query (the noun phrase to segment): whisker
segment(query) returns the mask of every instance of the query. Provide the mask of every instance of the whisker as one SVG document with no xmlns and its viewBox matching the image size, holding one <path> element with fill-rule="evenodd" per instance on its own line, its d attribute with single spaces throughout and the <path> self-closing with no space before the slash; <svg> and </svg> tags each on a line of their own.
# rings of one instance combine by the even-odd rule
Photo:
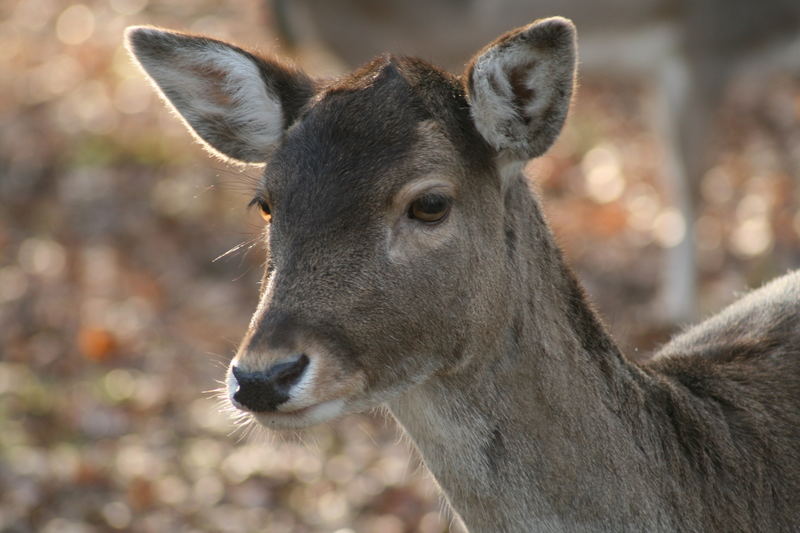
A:
<svg viewBox="0 0 800 533">
<path fill-rule="evenodd" d="M 220 405 L 218 406 L 223 408 L 227 407 L 227 384 L 222 380 L 218 379 L 214 381 L 221 386 L 213 389 L 202 391 L 202 394 L 208 395 L 211 399 L 215 399 L 219 400 Z M 222 405 L 223 402 L 226 405 Z"/>
<path fill-rule="evenodd" d="M 247 269 L 238 276 L 231 280 L 231 281 L 236 282 L 240 281 L 243 278 L 251 271 L 251 267 L 248 267 Z"/>
<path fill-rule="evenodd" d="M 238 349 L 239 341 L 226 337 L 222 337 L 221 340 L 229 344 L 230 348 L 234 352 Z M 233 356 L 229 356 L 228 359 L 228 363 L 232 357 Z"/>
<path fill-rule="evenodd" d="M 227 368 L 228 363 L 231 357 L 229 355 L 225 355 L 213 352 L 206 351 L 205 355 L 210 356 L 210 361 L 216 366 L 220 368 Z M 229 342 L 231 340 L 224 339 Z"/>
<path fill-rule="evenodd" d="M 220 255 L 215 258 L 211 261 L 213 263 L 231 254 L 235 253 L 243 248 L 249 244 L 252 244 L 254 239 L 249 239 L 251 240 L 244 241 L 236 245 L 232 248 Z"/>
</svg>

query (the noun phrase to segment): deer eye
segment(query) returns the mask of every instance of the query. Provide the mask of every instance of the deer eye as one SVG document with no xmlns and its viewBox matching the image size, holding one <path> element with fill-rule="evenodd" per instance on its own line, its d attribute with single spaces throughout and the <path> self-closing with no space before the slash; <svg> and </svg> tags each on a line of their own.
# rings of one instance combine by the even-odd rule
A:
<svg viewBox="0 0 800 533">
<path fill-rule="evenodd" d="M 260 215 L 267 223 L 271 222 L 272 215 L 271 213 L 271 209 L 267 201 L 260 197 L 257 197 L 252 199 L 248 205 L 248 207 L 258 206 L 259 211 Z"/>
<path fill-rule="evenodd" d="M 431 193 L 422 196 L 413 201 L 410 205 L 408 211 L 408 217 L 414 219 L 427 223 L 437 223 L 441 221 L 446 217 L 450 210 L 451 204 L 451 198 L 442 194 Z"/>
</svg>

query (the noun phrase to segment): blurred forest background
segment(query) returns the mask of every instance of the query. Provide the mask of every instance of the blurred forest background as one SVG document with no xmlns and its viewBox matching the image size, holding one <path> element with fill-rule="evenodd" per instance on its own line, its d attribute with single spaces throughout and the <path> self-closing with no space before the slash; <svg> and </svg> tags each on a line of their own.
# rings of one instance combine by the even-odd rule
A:
<svg viewBox="0 0 800 533">
<path fill-rule="evenodd" d="M 8 533 L 161 532 L 442 532 L 449 529 L 432 482 L 382 413 L 352 416 L 306 433 L 302 443 L 237 432 L 213 393 L 255 306 L 262 261 L 260 216 L 245 209 L 258 169 L 241 170 L 210 159 L 160 103 L 121 45 L 122 30 L 130 24 L 152 24 L 213 35 L 265 53 L 288 53 L 314 74 L 332 75 L 346 68 L 322 42 L 280 48 L 275 13 L 258 1 L 87 0 L 80 4 L 54 0 L 7 0 L 0 5 L 0 531 Z M 528 166 L 558 237 L 616 338 L 633 358 L 642 358 L 670 332 L 659 320 L 657 291 L 665 250 L 676 243 L 675 210 L 664 191 L 664 145 L 651 127 L 653 87 L 640 79 L 610 76 L 583 77 L 569 125 L 552 152 Z M 800 65 L 727 90 L 715 118 L 714 157 L 698 188 L 697 237 L 700 315 L 718 309 L 747 288 L 800 265 L 800 187 Z"/>
</svg>

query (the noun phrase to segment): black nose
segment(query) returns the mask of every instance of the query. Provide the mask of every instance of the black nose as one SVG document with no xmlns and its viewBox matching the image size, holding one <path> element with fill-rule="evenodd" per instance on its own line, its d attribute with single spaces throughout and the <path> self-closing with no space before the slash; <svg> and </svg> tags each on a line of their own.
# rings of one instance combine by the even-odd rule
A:
<svg viewBox="0 0 800 533">
<path fill-rule="evenodd" d="M 251 411 L 258 412 L 273 411 L 281 404 L 288 400 L 291 388 L 298 382 L 309 363 L 309 359 L 304 353 L 291 361 L 279 363 L 263 371 L 248 372 L 236 366 L 232 367 L 232 372 L 239 386 L 233 396 L 234 400 Z"/>
</svg>

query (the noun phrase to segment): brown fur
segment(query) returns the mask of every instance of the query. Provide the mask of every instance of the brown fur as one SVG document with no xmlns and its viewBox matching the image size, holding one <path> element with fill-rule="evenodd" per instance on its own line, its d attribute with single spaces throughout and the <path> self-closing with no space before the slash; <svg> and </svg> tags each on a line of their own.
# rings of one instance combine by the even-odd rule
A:
<svg viewBox="0 0 800 533">
<path fill-rule="evenodd" d="M 497 78 L 487 85 L 500 96 L 488 102 L 502 113 L 536 104 L 543 122 L 531 115 L 525 127 L 496 131 L 491 109 L 477 109 L 465 86 L 479 73 L 471 69 L 461 81 L 417 59 L 385 56 L 308 97 L 279 141 L 271 148 L 259 195 L 270 198 L 269 261 L 261 302 L 233 364 L 258 370 L 290 354 L 307 353 L 318 376 L 302 394 L 312 402 L 295 411 L 259 412 L 257 418 L 270 427 L 297 427 L 385 403 L 415 443 L 454 510 L 472 532 L 585 531 L 796 531 L 800 520 L 800 273 L 789 274 L 667 344 L 652 363 L 639 367 L 623 357 L 588 304 L 581 287 L 564 262 L 535 198 L 518 169 L 520 161 L 553 142 L 568 108 L 574 62 L 572 26 L 561 18 L 510 33 L 480 54 Z M 453 203 L 447 218 L 428 226 L 406 216 L 409 190 L 429 182 L 447 192 Z M 505 57 L 506 49 L 520 52 L 516 38 L 551 44 L 554 49 L 534 63 Z M 487 138 L 508 138 L 509 131 L 521 137 L 510 139 L 527 150 L 508 150 Z M 159 54 L 142 38 L 135 53 Z M 535 77 L 538 68 L 552 69 L 556 77 Z M 325 412 L 314 406 L 334 399 Z"/>
</svg>

